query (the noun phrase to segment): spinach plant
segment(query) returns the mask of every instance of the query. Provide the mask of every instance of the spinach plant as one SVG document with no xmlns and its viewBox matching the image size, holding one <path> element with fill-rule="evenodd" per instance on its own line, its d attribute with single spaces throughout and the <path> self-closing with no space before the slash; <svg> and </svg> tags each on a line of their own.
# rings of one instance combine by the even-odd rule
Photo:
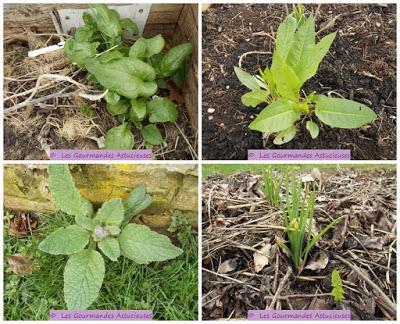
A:
<svg viewBox="0 0 400 324">
<path fill-rule="evenodd" d="M 49 165 L 48 169 L 51 194 L 58 210 L 75 217 L 75 224 L 57 230 L 47 236 L 39 245 L 40 250 L 53 255 L 69 255 L 64 271 L 64 296 L 68 309 L 77 310 L 88 308 L 98 296 L 105 274 L 105 262 L 103 256 L 116 263 L 121 256 L 140 264 L 146 264 L 157 261 L 162 261 L 175 258 L 182 253 L 181 249 L 173 245 L 168 237 L 151 230 L 147 226 L 130 223 L 131 218 L 148 207 L 151 202 L 151 198 L 146 192 L 143 186 L 136 187 L 125 200 L 115 198 L 105 202 L 96 212 L 88 200 L 81 196 L 74 183 L 67 165 Z"/>
<path fill-rule="evenodd" d="M 376 117 L 374 111 L 359 102 L 341 98 L 336 98 L 318 94 L 314 92 L 302 97 L 301 89 L 305 82 L 316 74 L 320 63 L 328 51 L 336 36 L 336 32 L 329 34 L 316 43 L 315 23 L 312 15 L 305 17 L 303 8 L 300 4 L 280 25 L 277 32 L 271 68 L 266 67 L 264 71 L 260 70 L 260 76 L 253 76 L 238 67 L 234 68 L 236 74 L 241 83 L 251 90 L 242 96 L 241 101 L 246 106 L 255 107 L 261 104 L 268 104 L 249 126 L 250 129 L 270 134 L 277 133 L 274 139 L 274 144 L 279 145 L 289 142 L 294 138 L 300 124 L 306 121 L 306 128 L 314 140 L 319 135 L 319 128 L 313 116 L 315 114 L 321 122 L 332 127 L 352 129 L 360 127 L 373 121 Z"/>
<path fill-rule="evenodd" d="M 157 123 L 176 122 L 178 115 L 175 103 L 168 98 L 157 95 L 159 89 L 165 88 L 168 80 L 174 82 L 178 87 L 182 88 L 188 69 L 188 61 L 192 51 L 192 45 L 188 43 L 183 43 L 172 48 L 168 51 L 164 52 L 165 40 L 161 34 L 149 39 L 140 37 L 132 44 L 124 38 L 125 33 L 138 34 L 139 30 L 135 22 L 130 19 L 121 19 L 117 11 L 110 9 L 104 4 L 94 4 L 90 6 L 93 12 L 83 14 L 84 26 L 77 28 L 74 36 L 66 41 L 64 49 L 66 56 L 80 67 L 88 72 L 88 79 L 101 85 L 107 92 L 104 98 L 106 102 L 106 110 L 120 121 L 120 125 L 109 130 L 105 137 L 105 149 L 132 149 L 134 145 L 134 137 L 131 127 L 135 127 L 140 131 L 147 148 L 165 143 L 157 126 Z"/>
<path fill-rule="evenodd" d="M 344 300 L 345 299 L 344 295 L 343 284 L 341 279 L 340 274 L 338 270 L 334 269 L 332 272 L 331 276 L 332 282 L 332 288 L 331 295 L 334 297 L 335 301 L 340 302 Z"/>
<path fill-rule="evenodd" d="M 328 230 L 342 220 L 343 216 L 337 218 L 330 223 L 320 232 L 314 235 L 312 232 L 315 203 L 315 191 L 310 189 L 308 184 L 303 192 L 301 181 L 297 181 L 294 174 L 286 178 L 286 200 L 285 205 L 282 209 L 282 212 L 285 224 L 285 232 L 289 242 L 278 241 L 279 246 L 284 249 L 291 258 L 295 269 L 300 273 L 303 269 L 307 261 L 308 256 L 314 246 L 325 234 Z"/>
</svg>

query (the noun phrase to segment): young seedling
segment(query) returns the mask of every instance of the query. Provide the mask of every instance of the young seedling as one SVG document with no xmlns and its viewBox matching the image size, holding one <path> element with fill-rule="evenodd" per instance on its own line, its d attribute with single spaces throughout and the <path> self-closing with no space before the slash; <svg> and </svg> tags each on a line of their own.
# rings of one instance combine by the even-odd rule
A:
<svg viewBox="0 0 400 324">
<path fill-rule="evenodd" d="M 300 273 L 303 269 L 307 261 L 308 255 L 314 246 L 325 234 L 329 229 L 337 224 L 343 217 L 339 217 L 326 226 L 323 230 L 315 235 L 312 232 L 315 203 L 315 191 L 310 189 L 307 183 L 305 190 L 302 189 L 302 182 L 296 180 L 295 173 L 287 177 L 286 184 L 286 200 L 285 205 L 282 209 L 285 225 L 285 233 L 289 242 L 285 244 L 282 240 L 277 243 L 285 250 L 292 260 L 295 269 Z"/>
<path fill-rule="evenodd" d="M 279 177 L 279 178 L 274 174 L 272 168 L 270 167 L 265 170 L 266 171 L 263 173 L 263 177 L 264 185 L 263 191 L 268 201 L 272 206 L 278 206 L 281 200 L 280 196 L 281 186 L 283 181 L 283 177 Z"/>
<path fill-rule="evenodd" d="M 334 298 L 336 302 L 340 302 L 344 300 L 345 299 L 344 294 L 343 286 L 339 271 L 335 269 L 332 272 L 332 288 L 331 294 Z"/>
<path fill-rule="evenodd" d="M 311 15 L 306 19 L 303 8 L 300 4 L 280 25 L 277 32 L 271 68 L 266 67 L 264 71 L 260 70 L 260 76 L 253 76 L 238 67 L 234 68 L 236 74 L 241 83 L 251 90 L 240 98 L 245 106 L 255 107 L 261 104 L 267 105 L 250 125 L 250 129 L 270 134 L 276 134 L 274 144 L 279 145 L 289 142 L 294 138 L 301 123 L 306 122 L 306 128 L 314 140 L 319 135 L 319 128 L 313 116 L 315 114 L 321 122 L 332 127 L 351 129 L 360 127 L 375 120 L 376 116 L 373 110 L 358 102 L 346 99 L 327 96 L 313 92 L 302 98 L 301 89 L 305 82 L 316 74 L 320 63 L 328 51 L 336 36 L 336 32 L 329 34 L 316 43 L 316 38 L 314 17 Z"/>
<path fill-rule="evenodd" d="M 65 54 L 73 62 L 88 72 L 88 79 L 94 83 L 100 84 L 107 92 L 104 98 L 106 102 L 106 110 L 120 121 L 121 125 L 110 129 L 105 136 L 105 149 L 132 149 L 134 145 L 134 136 L 131 130 L 132 125 L 140 131 L 147 148 L 157 145 L 162 145 L 164 140 L 157 126 L 158 123 L 175 122 L 178 116 L 176 106 L 169 98 L 156 96 L 158 89 L 166 87 L 166 83 L 169 79 L 182 89 L 188 69 L 188 59 L 192 52 L 192 45 L 188 43 L 183 43 L 172 48 L 168 51 L 164 52 L 165 40 L 161 34 L 148 39 L 141 37 L 136 40 L 133 45 L 125 40 L 124 35 L 126 31 L 134 35 L 140 32 L 135 22 L 130 19 L 121 19 L 117 11 L 110 9 L 104 4 L 94 4 L 90 6 L 94 13 L 84 13 L 83 18 L 85 25 L 76 29 L 74 37 L 68 39 L 65 44 Z"/>
<path fill-rule="evenodd" d="M 104 256 L 116 263 L 121 256 L 130 259 L 139 264 L 146 264 L 157 261 L 163 261 L 175 258 L 182 253 L 181 249 L 173 245 L 168 237 L 151 230 L 147 226 L 130 223 L 132 218 L 151 204 L 151 198 L 146 192 L 143 186 L 136 187 L 124 201 L 116 197 L 106 202 L 95 212 L 90 202 L 81 196 L 74 183 L 68 167 L 64 165 L 48 165 L 50 192 L 58 210 L 75 217 L 75 224 L 61 228 L 50 234 L 39 244 L 39 249 L 44 252 L 55 255 L 69 255 L 64 271 L 64 297 L 68 309 L 79 310 L 88 308 L 95 300 L 99 294 L 105 274 L 105 265 Z"/>
</svg>

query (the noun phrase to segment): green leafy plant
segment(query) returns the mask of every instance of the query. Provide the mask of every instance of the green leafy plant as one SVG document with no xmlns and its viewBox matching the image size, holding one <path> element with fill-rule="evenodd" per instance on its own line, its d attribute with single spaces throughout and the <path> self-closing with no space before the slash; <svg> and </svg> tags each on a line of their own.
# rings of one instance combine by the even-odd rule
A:
<svg viewBox="0 0 400 324">
<path fill-rule="evenodd" d="M 264 172 L 263 174 L 263 178 L 264 184 L 263 191 L 265 195 L 266 198 L 272 206 L 276 206 L 280 204 L 281 200 L 280 195 L 281 188 L 283 180 L 284 177 L 277 177 L 273 172 L 272 167 L 268 167 Z"/>
<path fill-rule="evenodd" d="M 333 288 L 331 292 L 331 295 L 334 297 L 335 301 L 340 302 L 344 300 L 345 299 L 344 295 L 343 284 L 341 279 L 340 274 L 338 270 L 334 269 L 332 272 L 332 286 Z"/>
<path fill-rule="evenodd" d="M 55 255 L 69 255 L 64 272 L 64 296 L 68 309 L 78 310 L 88 308 L 98 296 L 105 274 L 105 263 L 102 254 L 113 262 L 117 262 L 120 256 L 130 259 L 139 264 L 146 264 L 157 261 L 163 261 L 175 258 L 182 253 L 181 249 L 173 245 L 168 237 L 151 230 L 147 226 L 130 223 L 132 218 L 151 204 L 151 198 L 146 192 L 143 186 L 136 187 L 125 200 L 115 198 L 103 203 L 96 212 L 91 203 L 81 196 L 74 183 L 67 165 L 49 165 L 48 169 L 51 194 L 58 209 L 67 214 L 75 217 L 75 224 L 60 228 L 47 236 L 39 245 L 39 249 L 44 252 Z"/>
<path fill-rule="evenodd" d="M 307 261 L 308 255 L 316 243 L 327 233 L 329 229 L 337 224 L 343 217 L 336 218 L 321 231 L 315 235 L 312 233 L 315 202 L 315 198 L 316 194 L 314 190 L 310 190 L 308 183 L 303 191 L 301 181 L 297 181 L 294 173 L 286 178 L 286 200 L 285 205 L 282 209 L 285 225 L 285 233 L 289 242 L 278 241 L 278 243 L 290 256 L 296 270 L 300 273 L 303 269 Z"/>
<path fill-rule="evenodd" d="M 134 145 L 134 136 L 130 127 L 135 127 L 140 131 L 147 148 L 163 144 L 164 140 L 157 126 L 157 123 L 176 122 L 178 115 L 175 103 L 166 97 L 157 96 L 158 89 L 166 88 L 166 83 L 169 79 L 181 89 L 188 70 L 188 61 L 192 51 L 192 45 L 188 43 L 182 43 L 165 52 L 165 40 L 161 34 L 148 39 L 140 37 L 132 44 L 124 37 L 125 33 L 136 35 L 140 32 L 135 22 L 130 19 L 121 19 L 117 11 L 110 9 L 104 4 L 91 4 L 92 13 L 87 12 L 83 16 L 85 25 L 76 29 L 75 35 L 67 40 L 64 48 L 66 56 L 80 67 L 88 72 L 88 79 L 94 83 L 101 85 L 107 92 L 105 98 L 107 111 L 121 122 L 121 125 L 110 129 L 105 136 L 105 149 L 132 149 Z"/>
<path fill-rule="evenodd" d="M 260 76 L 253 76 L 238 67 L 234 68 L 236 74 L 241 83 L 251 90 L 240 98 L 245 106 L 255 107 L 261 104 L 268 104 L 250 125 L 250 129 L 266 133 L 276 133 L 274 144 L 279 145 L 289 142 L 295 137 L 299 125 L 306 120 L 306 128 L 314 140 L 319 135 L 319 127 L 313 119 L 314 113 L 321 122 L 332 127 L 352 129 L 360 127 L 375 120 L 376 116 L 373 110 L 358 102 L 341 98 L 335 98 L 314 93 L 301 97 L 301 89 L 305 82 L 316 74 L 320 63 L 328 51 L 336 36 L 336 32 L 329 34 L 316 43 L 316 38 L 314 17 L 310 15 L 306 20 L 303 7 L 299 5 L 280 25 L 277 32 L 271 68 L 266 67 L 264 71 L 260 70 Z"/>
</svg>

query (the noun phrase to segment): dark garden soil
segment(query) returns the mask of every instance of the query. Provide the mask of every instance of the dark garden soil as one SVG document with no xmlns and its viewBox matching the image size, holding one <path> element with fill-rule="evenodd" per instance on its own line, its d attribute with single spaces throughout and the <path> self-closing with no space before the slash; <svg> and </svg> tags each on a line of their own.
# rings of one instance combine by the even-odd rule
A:
<svg viewBox="0 0 400 324">
<path fill-rule="evenodd" d="M 28 51 L 56 44 L 61 40 L 53 30 L 55 26 L 49 26 L 50 33 L 46 34 L 36 32 L 36 27 L 27 26 L 24 33 L 8 35 L 4 41 L 4 158 L 8 160 L 35 160 L 48 159 L 49 149 L 98 149 L 103 137 L 109 129 L 120 124 L 117 120 L 108 114 L 105 107 L 104 101 L 90 101 L 82 98 L 77 94 L 81 91 L 76 85 L 66 81 L 54 81 L 43 79 L 39 86 L 38 91 L 32 91 L 37 85 L 38 77 L 44 74 L 53 74 L 69 77 L 87 87 L 86 72 L 79 71 L 65 56 L 62 50 L 54 52 L 34 58 L 27 58 Z M 169 123 L 158 126 L 167 144 L 164 148 L 157 146 L 152 149 L 156 159 L 181 160 L 196 158 L 197 146 L 197 135 L 190 122 L 188 113 L 183 101 L 183 97 L 174 91 L 170 98 L 177 101 L 177 107 L 179 115 L 176 125 Z M 30 16 L 38 14 L 37 8 L 25 5 L 17 7 L 10 7 L 6 13 Z M 132 129 L 135 136 L 135 149 L 144 149 L 142 138 L 140 134 L 136 129 Z M 30 103 L 12 112 L 6 114 L 7 110 L 27 101 Z M 100 89 L 89 86 L 90 91 L 99 93 Z M 158 95 L 169 96 L 170 92 L 166 90 Z"/>
<path fill-rule="evenodd" d="M 322 172 L 322 181 L 319 186 L 314 217 L 316 230 L 321 231 L 332 219 L 344 215 L 344 219 L 326 233 L 311 251 L 303 271 L 299 275 L 296 271 L 290 272 L 293 264 L 277 244 L 278 238 L 285 239 L 280 209 L 266 204 L 262 188 L 261 176 L 248 173 L 240 173 L 227 176 L 210 176 L 203 184 L 203 210 L 202 301 L 203 319 L 246 319 L 248 310 L 266 309 L 279 310 L 301 309 L 318 310 L 350 310 L 354 320 L 395 319 L 396 289 L 396 186 L 395 169 L 382 169 L 371 171 L 357 171 L 347 168 Z M 342 278 L 345 300 L 337 303 L 331 295 L 331 274 L 334 269 L 338 270 Z M 255 262 L 260 263 L 258 256 L 263 260 L 262 267 L 256 270 Z M 256 253 L 263 248 L 263 254 Z"/>
<path fill-rule="evenodd" d="M 240 98 L 247 90 L 237 79 L 232 68 L 238 65 L 239 58 L 242 54 L 253 51 L 271 52 L 274 47 L 275 34 L 279 24 L 290 11 L 292 7 L 278 4 L 220 4 L 211 6 L 203 15 L 203 158 L 208 159 L 247 159 L 247 150 L 252 148 L 289 149 L 351 149 L 352 159 L 378 160 L 385 159 L 394 160 L 396 156 L 396 6 L 383 4 L 375 5 L 359 5 L 335 4 L 305 5 L 306 13 L 313 12 L 316 18 L 316 31 L 319 31 L 318 39 L 337 29 L 338 34 L 328 54 L 323 60 L 316 76 L 307 82 L 303 90 L 308 94 L 314 91 L 325 94 L 329 93 L 358 101 L 371 107 L 378 116 L 375 122 L 357 129 L 334 129 L 319 123 L 321 130 L 318 139 L 312 140 L 307 131 L 302 124 L 294 140 L 284 145 L 278 146 L 273 144 L 271 138 L 263 139 L 261 133 L 249 130 L 248 125 L 264 107 L 252 108 L 242 106 Z M 271 62 L 271 54 L 250 54 L 243 58 L 242 66 L 246 71 L 255 74 Z"/>
</svg>

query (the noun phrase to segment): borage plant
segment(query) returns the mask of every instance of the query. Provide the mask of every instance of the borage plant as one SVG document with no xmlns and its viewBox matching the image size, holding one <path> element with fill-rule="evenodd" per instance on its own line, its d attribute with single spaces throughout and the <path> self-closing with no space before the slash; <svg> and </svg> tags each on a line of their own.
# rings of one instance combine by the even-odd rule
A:
<svg viewBox="0 0 400 324">
<path fill-rule="evenodd" d="M 172 81 L 181 89 L 188 70 L 188 59 L 192 52 L 192 45 L 188 43 L 183 43 L 172 48 L 164 53 L 165 41 L 161 34 L 149 39 L 141 37 L 131 45 L 124 36 L 125 31 L 137 36 L 139 29 L 135 22 L 130 19 L 121 19 L 117 11 L 110 9 L 104 4 L 92 4 L 93 14 L 85 13 L 83 17 L 85 25 L 76 29 L 74 37 L 68 39 L 65 44 L 65 53 L 70 60 L 88 72 L 88 79 L 94 83 L 100 84 L 107 92 L 104 98 L 107 103 L 107 111 L 118 119 L 122 125 L 109 129 L 105 137 L 105 149 L 132 149 L 134 145 L 134 136 L 130 129 L 132 125 L 140 131 L 147 148 L 165 143 L 157 126 L 157 123 L 176 122 L 178 114 L 175 103 L 166 97 L 156 96 L 158 89 L 166 88 L 167 81 Z"/>
<path fill-rule="evenodd" d="M 314 246 L 325 234 L 329 229 L 337 224 L 344 216 L 335 219 L 320 232 L 315 234 L 313 232 L 313 220 L 315 204 L 315 198 L 316 194 L 314 190 L 310 190 L 308 183 L 304 191 L 303 190 L 301 181 L 297 181 L 294 174 L 287 177 L 285 190 L 286 192 L 286 202 L 282 209 L 282 212 L 285 224 L 285 233 L 289 242 L 278 241 L 279 246 L 289 255 L 292 260 L 295 269 L 300 273 L 303 269 L 307 261 L 308 256 Z"/>
<path fill-rule="evenodd" d="M 82 197 L 75 186 L 67 165 L 50 165 L 48 169 L 51 194 L 58 209 L 67 214 L 75 217 L 75 224 L 64 228 L 60 228 L 46 237 L 39 245 L 40 250 L 53 255 L 66 255 L 70 256 L 66 264 L 64 272 L 64 296 L 68 309 L 77 310 L 88 308 L 98 296 L 105 274 L 105 264 L 102 254 L 112 261 L 117 262 L 121 255 L 139 264 L 146 264 L 156 261 L 163 261 L 175 258 L 182 253 L 181 249 L 173 245 L 168 237 L 151 230 L 147 226 L 129 223 L 134 216 L 149 206 L 151 198 L 146 192 L 143 186 L 136 187 L 123 202 L 119 197 L 105 202 L 96 212 L 88 200 Z"/>
<path fill-rule="evenodd" d="M 301 4 L 298 8 L 294 7 L 294 13 L 288 16 L 280 25 L 277 32 L 271 68 L 266 67 L 264 71 L 260 70 L 260 76 L 253 76 L 238 67 L 234 69 L 239 81 L 252 91 L 242 96 L 241 100 L 244 105 L 254 107 L 263 104 L 268 104 L 250 125 L 250 129 L 266 133 L 277 133 L 273 143 L 279 145 L 289 142 L 294 138 L 301 123 L 306 121 L 306 128 L 314 140 L 319 135 L 319 127 L 313 119 L 314 113 L 321 122 L 332 127 L 343 128 L 358 128 L 374 120 L 377 116 L 372 110 L 363 104 L 355 101 L 312 93 L 304 97 L 301 96 L 301 89 L 305 82 L 316 74 L 320 63 L 328 51 L 336 36 L 336 32 L 329 34 L 316 43 L 315 23 L 312 14 L 306 20 Z"/>
</svg>

